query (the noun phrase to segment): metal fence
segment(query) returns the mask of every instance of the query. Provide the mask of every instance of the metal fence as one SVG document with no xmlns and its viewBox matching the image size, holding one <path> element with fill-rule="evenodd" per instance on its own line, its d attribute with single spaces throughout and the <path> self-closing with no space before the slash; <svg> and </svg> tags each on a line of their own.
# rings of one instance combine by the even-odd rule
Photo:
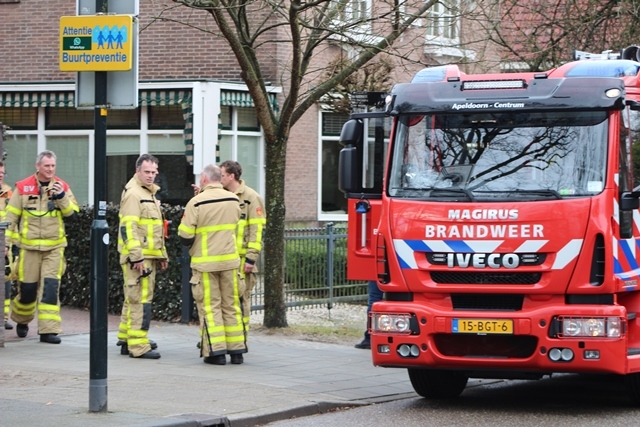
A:
<svg viewBox="0 0 640 427">
<path fill-rule="evenodd" d="M 360 281 L 350 281 L 346 279 L 346 260 L 347 256 L 346 231 L 346 223 L 336 226 L 332 223 L 328 223 L 324 228 L 293 228 L 285 229 L 285 303 L 288 308 L 302 307 L 306 306 L 319 307 L 324 306 L 330 309 L 337 303 L 358 302 L 366 302 L 368 297 L 367 290 L 367 284 Z M 262 278 L 260 274 L 258 283 L 252 297 L 252 312 L 264 310 L 264 291 Z"/>
<path fill-rule="evenodd" d="M 329 222 L 324 228 L 293 228 L 285 229 L 285 301 L 287 308 L 324 307 L 331 309 L 336 303 L 366 303 L 368 298 L 367 282 L 346 280 L 346 260 L 347 256 L 346 231 L 346 224 L 337 226 Z M 183 301 L 182 312 L 182 321 L 186 323 L 190 320 L 193 312 L 193 301 L 189 282 L 190 274 L 188 252 L 185 248 L 182 263 L 183 267 L 182 292 Z M 258 312 L 264 310 L 264 285 L 263 276 L 259 272 L 258 281 L 252 295 L 251 312 Z M 258 265 L 261 270 L 265 267 L 262 257 Z"/>
</svg>

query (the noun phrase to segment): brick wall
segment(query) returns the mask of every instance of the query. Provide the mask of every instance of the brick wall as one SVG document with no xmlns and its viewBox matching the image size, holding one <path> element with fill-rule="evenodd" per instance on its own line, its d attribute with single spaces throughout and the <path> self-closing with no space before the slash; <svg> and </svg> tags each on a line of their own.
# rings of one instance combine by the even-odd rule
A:
<svg viewBox="0 0 640 427">
<path fill-rule="evenodd" d="M 176 5 L 170 2 L 140 1 L 139 74 L 141 80 L 176 79 L 213 79 L 233 81 L 240 81 L 240 69 L 229 47 L 216 35 L 215 24 L 210 14 L 184 7 L 174 7 L 169 10 L 163 10 L 162 4 Z M 0 64 L 0 82 L 34 82 L 75 80 L 75 73 L 59 72 L 59 17 L 75 15 L 75 0 L 24 0 L 20 3 L 0 4 L 0 50 L 2 57 Z M 271 48 L 259 53 L 260 62 L 267 80 L 275 78 L 275 57 Z M 212 30 L 211 35 L 174 21 L 187 22 L 190 26 Z M 170 21 L 156 19 L 161 16 Z"/>
</svg>

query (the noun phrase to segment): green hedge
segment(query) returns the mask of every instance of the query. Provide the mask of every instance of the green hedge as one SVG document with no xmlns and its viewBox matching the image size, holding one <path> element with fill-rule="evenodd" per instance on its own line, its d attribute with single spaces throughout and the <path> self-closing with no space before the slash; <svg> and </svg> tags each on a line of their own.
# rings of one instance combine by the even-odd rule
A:
<svg viewBox="0 0 640 427">
<path fill-rule="evenodd" d="M 93 208 L 83 206 L 76 218 L 66 221 L 67 236 L 69 244 L 65 251 L 67 266 L 63 279 L 60 292 L 61 304 L 80 308 L 89 308 L 90 304 L 91 274 L 90 276 L 91 258 L 90 236 L 93 219 Z M 169 266 L 166 272 L 157 272 L 152 314 L 155 320 L 172 321 L 180 321 L 182 304 L 181 293 L 182 267 L 181 263 L 182 249 L 177 233 L 177 229 L 183 212 L 183 207 L 163 205 L 165 218 L 171 221 L 169 232 L 170 237 L 166 244 L 169 256 Z M 108 206 L 106 217 L 109 226 L 108 281 L 108 293 L 109 297 L 108 310 L 110 314 L 120 314 L 123 301 L 123 275 L 119 262 L 119 255 L 117 251 L 118 206 Z"/>
</svg>

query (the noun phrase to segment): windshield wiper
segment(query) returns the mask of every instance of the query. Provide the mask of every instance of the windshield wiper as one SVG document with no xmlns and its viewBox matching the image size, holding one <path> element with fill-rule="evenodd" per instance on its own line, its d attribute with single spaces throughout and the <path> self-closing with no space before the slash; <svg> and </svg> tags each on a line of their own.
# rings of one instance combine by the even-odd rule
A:
<svg viewBox="0 0 640 427">
<path fill-rule="evenodd" d="M 511 194 L 526 195 L 532 195 L 551 196 L 558 200 L 563 198 L 561 194 L 555 190 L 549 189 L 536 189 L 530 190 L 516 189 L 518 190 L 500 191 L 495 191 L 498 192 Z"/>
<path fill-rule="evenodd" d="M 457 187 L 449 187 L 445 188 L 431 188 L 430 191 L 432 196 L 434 192 L 435 193 L 445 193 L 464 194 L 470 201 L 474 202 L 476 201 L 471 191 L 463 188 Z"/>
</svg>

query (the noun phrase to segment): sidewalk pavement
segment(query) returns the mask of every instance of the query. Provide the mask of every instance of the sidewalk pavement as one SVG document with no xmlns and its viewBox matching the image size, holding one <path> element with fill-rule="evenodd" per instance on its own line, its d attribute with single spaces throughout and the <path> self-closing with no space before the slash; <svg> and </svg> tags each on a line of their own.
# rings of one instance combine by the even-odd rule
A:
<svg viewBox="0 0 640 427">
<path fill-rule="evenodd" d="M 335 408 L 362 405 L 416 396 L 404 369 L 377 368 L 372 365 L 369 351 L 356 349 L 351 346 L 297 340 L 274 335 L 249 335 L 249 351 L 244 358 L 244 364 L 219 366 L 204 364 L 196 347 L 199 337 L 198 326 L 153 321 L 148 336 L 159 344 L 160 360 L 142 360 L 120 355 L 120 348 L 116 347 L 118 316 L 109 316 L 107 390 L 107 412 L 89 412 L 90 364 L 89 312 L 62 307 L 63 332 L 61 345 L 40 343 L 35 322 L 30 325 L 29 335 L 23 339 L 15 337 L 15 329 L 5 331 L 5 347 L 0 349 L 0 427 L 63 426 L 67 427 L 86 426 L 250 426 L 319 413 Z"/>
</svg>

